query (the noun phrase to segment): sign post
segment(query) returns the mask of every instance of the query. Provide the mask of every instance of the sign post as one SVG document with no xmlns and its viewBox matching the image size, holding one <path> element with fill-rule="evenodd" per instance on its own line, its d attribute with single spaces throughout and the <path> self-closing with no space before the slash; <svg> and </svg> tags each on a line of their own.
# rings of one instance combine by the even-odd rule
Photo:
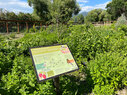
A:
<svg viewBox="0 0 127 95">
<path fill-rule="evenodd" d="M 49 79 L 53 78 L 54 85 L 56 89 L 56 93 L 59 95 L 60 95 L 59 82 L 59 76 L 63 74 L 69 73 L 75 71 L 79 69 L 76 62 L 75 61 L 70 51 L 68 46 L 66 45 L 55 45 L 57 46 L 52 46 L 40 47 L 30 48 L 30 52 L 32 59 L 38 82 L 44 81 Z"/>
<path fill-rule="evenodd" d="M 56 91 L 56 95 L 61 95 L 59 85 L 59 77 L 57 77 L 53 79 L 54 87 L 56 88 L 55 91 Z"/>
</svg>

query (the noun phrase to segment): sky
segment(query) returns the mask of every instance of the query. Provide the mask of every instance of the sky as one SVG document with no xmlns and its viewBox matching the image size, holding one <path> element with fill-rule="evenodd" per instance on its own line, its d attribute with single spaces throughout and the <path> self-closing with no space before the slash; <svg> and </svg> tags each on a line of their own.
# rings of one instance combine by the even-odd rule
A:
<svg viewBox="0 0 127 95">
<path fill-rule="evenodd" d="M 6 9 L 6 10 L 15 12 L 16 13 L 22 12 L 27 13 L 32 13 L 33 12 L 33 8 L 28 5 L 27 0 L 0 0 L 0 8 Z M 84 11 L 89 12 L 89 11 L 94 9 L 99 8 L 105 9 L 105 6 L 112 0 L 77 0 L 77 2 L 78 2 L 81 9 L 80 13 Z"/>
</svg>

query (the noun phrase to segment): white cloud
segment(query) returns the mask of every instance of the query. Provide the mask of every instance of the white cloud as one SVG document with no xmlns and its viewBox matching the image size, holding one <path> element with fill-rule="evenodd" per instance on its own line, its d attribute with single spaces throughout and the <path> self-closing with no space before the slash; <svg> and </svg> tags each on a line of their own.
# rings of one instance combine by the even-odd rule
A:
<svg viewBox="0 0 127 95">
<path fill-rule="evenodd" d="M 93 6 L 81 6 L 81 10 L 80 13 L 84 11 L 88 12 L 89 11 L 93 10 L 94 9 L 99 9 L 97 8 L 105 9 L 106 6 L 109 2 L 110 1 L 103 3 L 105 4 L 100 4 Z"/>
<path fill-rule="evenodd" d="M 89 2 L 88 1 L 88 0 L 77 0 L 77 2 L 78 2 L 80 7 L 86 6 L 84 5 Z"/>
<path fill-rule="evenodd" d="M 78 3 L 87 3 L 89 1 L 87 0 L 77 0 Z"/>
<path fill-rule="evenodd" d="M 6 10 L 15 12 L 16 13 L 22 12 L 27 13 L 32 13 L 33 10 L 32 7 L 29 6 L 27 2 L 19 0 L 0 0 L 0 8 L 6 9 Z"/>
</svg>

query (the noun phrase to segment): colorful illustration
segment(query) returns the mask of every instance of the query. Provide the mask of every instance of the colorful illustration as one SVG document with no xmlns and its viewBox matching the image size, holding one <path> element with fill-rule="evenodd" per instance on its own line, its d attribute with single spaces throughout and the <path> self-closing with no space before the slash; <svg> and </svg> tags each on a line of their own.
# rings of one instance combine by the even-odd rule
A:
<svg viewBox="0 0 127 95">
<path fill-rule="evenodd" d="M 65 54 L 68 53 L 70 53 L 69 49 L 66 47 L 62 47 L 61 45 L 61 52 Z"/>
<path fill-rule="evenodd" d="M 42 47 L 38 48 L 32 48 L 31 51 L 32 57 L 34 61 L 35 68 L 37 73 L 37 78 L 38 76 L 39 81 L 54 77 L 55 76 L 65 73 L 75 70 L 79 69 L 78 68 L 78 67 L 69 49 L 67 45 L 59 45 L 57 46 Z"/>
<path fill-rule="evenodd" d="M 38 70 L 41 69 L 45 68 L 46 65 L 43 63 L 39 64 L 37 64 L 35 65 Z"/>
<path fill-rule="evenodd" d="M 71 60 L 67 59 L 67 63 L 73 65 L 72 63 L 74 63 L 74 60 L 72 58 Z"/>
</svg>

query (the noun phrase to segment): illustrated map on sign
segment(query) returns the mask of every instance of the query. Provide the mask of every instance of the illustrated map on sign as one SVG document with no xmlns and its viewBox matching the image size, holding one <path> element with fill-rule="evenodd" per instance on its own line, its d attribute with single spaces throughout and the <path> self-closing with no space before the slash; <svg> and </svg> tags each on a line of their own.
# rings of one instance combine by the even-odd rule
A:
<svg viewBox="0 0 127 95">
<path fill-rule="evenodd" d="M 50 78 L 54 77 L 61 74 L 76 70 L 78 69 L 78 67 L 69 49 L 67 45 L 58 45 L 56 46 L 42 47 L 36 48 L 32 48 L 30 49 L 31 53 L 33 59 L 36 72 L 38 80 L 39 81 L 40 81 Z"/>
</svg>

